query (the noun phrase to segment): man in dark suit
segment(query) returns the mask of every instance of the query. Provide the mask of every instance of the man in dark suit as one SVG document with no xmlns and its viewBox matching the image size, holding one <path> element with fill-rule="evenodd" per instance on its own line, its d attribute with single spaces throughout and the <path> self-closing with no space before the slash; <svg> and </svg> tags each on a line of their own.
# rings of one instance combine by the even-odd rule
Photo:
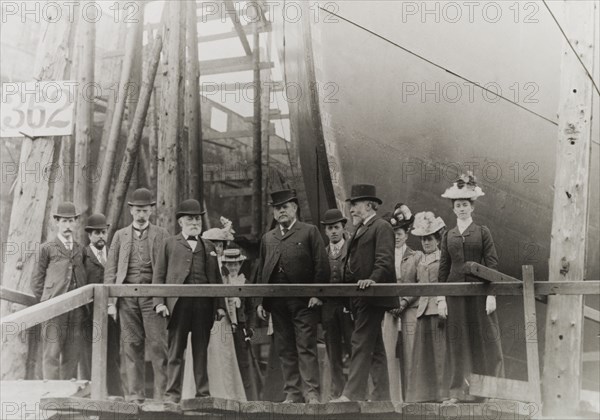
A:
<svg viewBox="0 0 600 420">
<path fill-rule="evenodd" d="M 344 387 L 345 381 L 343 373 L 343 360 L 346 355 L 351 355 L 351 338 L 353 327 L 352 318 L 346 304 L 348 299 L 329 297 L 323 301 L 321 320 L 325 335 L 325 340 L 331 374 L 331 386 L 330 395 L 332 399 L 340 397 Z M 329 240 L 326 250 L 329 258 L 331 275 L 329 283 L 343 283 L 342 275 L 344 260 L 347 250 L 345 227 L 347 220 L 339 209 L 330 209 L 325 214 L 321 223 L 325 228 L 325 233 Z"/>
<path fill-rule="evenodd" d="M 210 395 L 207 368 L 208 347 L 211 329 L 215 319 L 220 320 L 226 315 L 224 298 L 192 297 L 155 297 L 154 304 L 156 313 L 169 318 L 168 327 L 168 358 L 166 399 L 177 404 L 181 398 L 181 389 L 183 377 L 183 357 L 186 347 L 188 335 L 191 331 L 194 376 L 196 387 L 196 397 L 206 397 Z M 212 243 L 199 237 L 202 230 L 202 215 L 204 214 L 198 201 L 191 199 L 182 202 L 175 215 L 182 230 L 180 234 L 172 236 L 165 241 L 159 254 L 153 277 L 153 284 L 222 284 L 216 250 Z"/>
<path fill-rule="evenodd" d="M 359 289 L 363 290 L 376 283 L 395 283 L 395 238 L 393 230 L 389 223 L 377 217 L 376 212 L 382 201 L 377 197 L 375 186 L 368 184 L 353 185 L 349 200 L 351 216 L 360 222 L 357 229 L 351 237 L 344 266 L 344 283 L 357 283 Z M 348 380 L 341 397 L 332 401 L 337 402 L 366 399 L 369 373 L 373 380 L 374 388 L 370 398 L 381 401 L 390 400 L 389 379 L 381 325 L 385 311 L 399 307 L 398 298 L 394 296 L 376 297 L 359 297 L 351 298 L 352 311 L 354 316 L 354 328 L 352 336 L 352 352 Z"/>
<path fill-rule="evenodd" d="M 294 190 L 283 190 L 271 193 L 274 218 L 278 223 L 274 229 L 263 235 L 259 257 L 257 276 L 257 282 L 275 284 L 320 283 L 328 283 L 330 272 L 328 258 L 322 238 L 316 226 L 297 221 L 298 201 Z M 267 311 L 271 312 L 273 321 L 274 337 L 281 361 L 285 384 L 286 403 L 302 402 L 319 403 L 320 388 L 317 349 L 318 306 L 323 303 L 317 298 L 270 298 L 260 299 L 257 309 L 258 317 L 267 321 Z"/>
<path fill-rule="evenodd" d="M 118 310 L 122 340 L 125 367 L 127 379 L 126 394 L 127 400 L 139 403 L 145 400 L 145 349 L 147 344 L 154 373 L 154 399 L 159 400 L 163 398 L 166 386 L 167 344 L 165 320 L 154 312 L 153 297 L 127 297 L 117 299 L 111 298 L 109 302 L 108 313 L 116 319 Z M 128 203 L 133 220 L 132 224 L 116 232 L 113 238 L 105 270 L 105 284 L 151 284 L 153 272 L 163 242 L 169 235 L 166 230 L 148 222 L 156 203 L 148 189 L 140 188 L 133 192 L 132 199 Z"/>
<path fill-rule="evenodd" d="M 83 251 L 83 261 L 87 276 L 88 284 L 102 284 L 104 280 L 104 268 L 107 260 L 108 246 L 106 242 L 108 225 L 103 214 L 98 213 L 90 216 L 85 227 L 90 243 Z M 107 391 L 110 396 L 123 396 L 120 374 L 120 336 L 118 324 L 113 317 L 108 316 L 108 341 L 107 380 Z M 93 331 L 93 305 L 89 304 L 89 315 L 85 327 L 85 341 L 82 353 L 81 368 L 83 379 L 91 379 L 91 370 Z"/>
<path fill-rule="evenodd" d="M 73 234 L 78 222 L 78 214 L 73 203 L 67 202 L 60 204 L 53 216 L 57 231 L 57 237 L 41 246 L 36 270 L 32 276 L 31 287 L 34 295 L 42 302 L 63 294 L 87 284 L 86 274 L 83 263 L 82 247 L 74 239 Z M 43 378 L 52 380 L 77 378 L 77 368 L 83 343 L 83 323 L 87 316 L 87 307 L 80 307 L 43 323 L 42 327 L 43 347 Z"/>
</svg>

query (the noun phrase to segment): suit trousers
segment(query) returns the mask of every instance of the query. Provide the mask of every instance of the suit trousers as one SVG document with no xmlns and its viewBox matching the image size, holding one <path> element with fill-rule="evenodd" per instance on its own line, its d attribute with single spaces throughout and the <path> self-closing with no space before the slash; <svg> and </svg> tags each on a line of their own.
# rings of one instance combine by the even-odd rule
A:
<svg viewBox="0 0 600 420">
<path fill-rule="evenodd" d="M 343 358 L 345 354 L 351 355 L 351 339 L 353 327 L 353 323 L 350 313 L 344 313 L 344 302 L 333 299 L 329 299 L 322 305 L 322 323 L 325 335 L 325 340 L 331 375 L 331 382 L 330 397 L 335 398 L 339 397 L 344 389 L 345 379 L 343 373 Z"/>
<path fill-rule="evenodd" d="M 84 343 L 83 336 L 83 327 L 86 316 L 85 309 L 80 307 L 43 323 L 42 328 L 43 350 L 43 378 L 46 380 L 69 380 L 73 378 L 77 378 L 77 368 L 80 358 L 80 353 Z"/>
<path fill-rule="evenodd" d="M 196 388 L 196 397 L 205 397 L 210 396 L 209 389 L 209 382 L 207 366 L 208 347 L 214 322 L 214 313 L 213 298 L 179 298 L 173 310 L 168 327 L 168 379 L 166 397 L 169 401 L 180 402 L 184 369 L 184 357 L 188 336 L 191 331 L 191 340 L 193 360 L 193 371 Z M 185 363 L 192 363 L 191 359 Z"/>
<path fill-rule="evenodd" d="M 110 316 L 108 316 L 107 333 L 108 346 L 107 350 L 108 354 L 107 365 L 107 387 L 108 395 L 113 396 L 123 396 L 123 389 L 121 381 L 120 364 L 120 337 L 119 324 Z M 82 351 L 80 369 L 82 379 L 91 380 L 92 350 L 92 344 L 96 334 L 99 332 L 94 329 L 93 320 L 93 312 L 90 310 L 90 315 L 86 320 L 84 328 L 84 345 Z"/>
<path fill-rule="evenodd" d="M 285 384 L 284 391 L 286 398 L 298 402 L 302 402 L 303 398 L 319 398 L 320 392 L 320 385 L 319 366 L 317 352 L 317 342 L 318 308 L 307 308 L 308 299 L 296 298 L 273 298 L 271 302 L 271 311 L 273 323 L 274 337 L 279 352 Z"/>
<path fill-rule="evenodd" d="M 147 345 L 149 352 L 149 356 L 153 367 L 154 379 L 154 392 L 153 399 L 162 400 L 166 386 L 167 348 L 166 320 L 155 312 L 153 306 L 153 299 L 149 297 L 139 297 L 131 298 L 118 298 L 118 318 L 120 319 L 121 337 L 127 381 L 126 396 L 128 400 L 145 399 L 145 350 Z"/>
<path fill-rule="evenodd" d="M 369 373 L 373 381 L 374 388 L 371 394 L 371 399 L 375 401 L 387 401 L 391 399 L 390 395 L 389 378 L 386 354 L 382 334 L 381 324 L 386 309 L 370 305 L 361 298 L 353 298 L 352 303 L 352 309 L 354 316 L 354 328 L 351 339 L 352 345 L 352 352 L 348 379 L 343 394 L 351 400 L 358 401 L 365 400 L 367 392 Z"/>
</svg>

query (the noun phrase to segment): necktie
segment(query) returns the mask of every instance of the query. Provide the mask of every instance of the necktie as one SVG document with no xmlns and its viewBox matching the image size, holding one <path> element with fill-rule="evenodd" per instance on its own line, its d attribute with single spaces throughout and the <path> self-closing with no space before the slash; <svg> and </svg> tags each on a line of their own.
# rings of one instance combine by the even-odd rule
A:
<svg viewBox="0 0 600 420">
<path fill-rule="evenodd" d="M 141 229 L 136 228 L 134 225 L 133 228 L 137 233 L 138 234 L 138 238 L 141 238 L 146 230 L 148 229 L 148 227 Z"/>
<path fill-rule="evenodd" d="M 289 231 L 289 229 L 285 227 L 283 227 L 282 230 L 282 236 L 285 236 Z"/>
<path fill-rule="evenodd" d="M 357 236 L 362 232 L 364 228 L 364 224 L 362 223 L 361 223 L 358 228 L 356 232 L 356 235 L 354 236 Z"/>
<path fill-rule="evenodd" d="M 104 253 L 101 251 L 99 251 L 98 256 L 99 262 L 104 266 L 106 262 L 106 258 L 104 257 Z"/>
<path fill-rule="evenodd" d="M 69 241 L 65 243 L 65 246 L 67 250 L 72 251 L 73 247 L 72 242 Z"/>
<path fill-rule="evenodd" d="M 193 241 L 197 242 L 198 241 L 197 236 L 188 236 L 187 241 Z"/>
</svg>

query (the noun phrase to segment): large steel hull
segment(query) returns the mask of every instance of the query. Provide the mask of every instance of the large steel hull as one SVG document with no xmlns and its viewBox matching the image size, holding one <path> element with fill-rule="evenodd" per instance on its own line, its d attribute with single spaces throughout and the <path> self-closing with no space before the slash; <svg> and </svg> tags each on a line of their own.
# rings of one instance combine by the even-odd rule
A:
<svg viewBox="0 0 600 420">
<path fill-rule="evenodd" d="M 440 196 L 462 171 L 473 170 L 486 195 L 476 202 L 474 220 L 490 227 L 500 256 L 500 270 L 520 279 L 522 264 L 534 265 L 536 280 L 547 280 L 558 131 L 557 122 L 563 37 L 541 2 L 530 2 L 530 9 L 511 10 L 511 2 L 495 2 L 503 17 L 496 21 L 489 6 L 483 16 L 484 3 L 472 11 L 472 23 L 449 23 L 450 10 L 439 9 L 436 23 L 435 2 L 411 2 L 392 1 L 370 2 L 329 2 L 329 9 L 399 44 L 401 49 L 366 31 L 304 3 L 301 22 L 286 22 L 279 35 L 285 56 L 286 83 L 296 83 L 304 89 L 302 100 L 290 104 L 292 136 L 297 143 L 313 222 L 317 222 L 327 208 L 343 204 L 352 183 L 374 183 L 387 211 L 397 202 L 406 202 L 414 212 L 429 210 L 441 216 L 451 228 L 456 222 L 449 201 Z M 526 373 L 521 299 L 500 299 L 499 315 L 503 325 L 502 338 L 510 377 L 522 378 Z M 598 99 L 595 95 L 594 108 L 589 225 L 587 241 L 586 279 L 599 278 L 599 219 Z M 597 324 L 586 324 L 586 350 L 596 347 Z M 503 100 L 469 82 L 475 82 L 505 96 Z M 538 335 L 543 340 L 544 314 L 541 310 Z M 433 12 L 423 15 L 421 9 L 427 3 Z M 595 296 L 586 302 L 597 308 L 598 302 Z M 560 22 L 561 8 L 552 8 Z M 418 248 L 419 244 L 412 238 L 410 244 Z"/>
</svg>

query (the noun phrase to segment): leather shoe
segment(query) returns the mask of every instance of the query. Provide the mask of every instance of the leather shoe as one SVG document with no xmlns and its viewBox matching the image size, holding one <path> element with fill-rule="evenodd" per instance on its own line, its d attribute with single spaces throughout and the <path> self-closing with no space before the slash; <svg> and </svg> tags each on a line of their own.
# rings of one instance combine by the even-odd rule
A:
<svg viewBox="0 0 600 420">
<path fill-rule="evenodd" d="M 331 403 L 350 402 L 351 401 L 349 398 L 344 395 L 341 395 L 340 397 L 330 400 Z"/>
</svg>

